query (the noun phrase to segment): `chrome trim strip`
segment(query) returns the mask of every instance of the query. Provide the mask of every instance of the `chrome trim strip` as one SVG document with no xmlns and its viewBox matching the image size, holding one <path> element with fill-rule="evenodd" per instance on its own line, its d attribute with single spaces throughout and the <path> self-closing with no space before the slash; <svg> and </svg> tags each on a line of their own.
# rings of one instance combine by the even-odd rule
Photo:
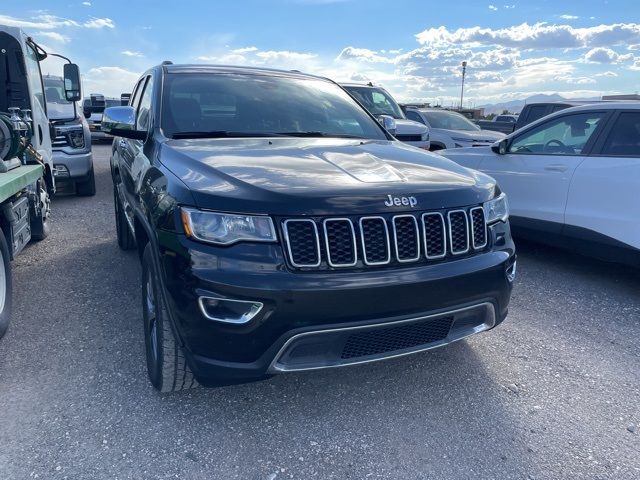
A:
<svg viewBox="0 0 640 480">
<path fill-rule="evenodd" d="M 496 321 L 495 306 L 488 301 L 477 304 L 444 312 L 391 322 L 370 325 L 329 329 L 297 334 L 288 339 L 280 349 L 267 369 L 267 373 L 281 373 L 343 367 L 346 366 L 370 363 L 409 355 L 444 346 L 467 337 L 494 328 Z M 368 330 L 378 328 L 386 328 L 419 321 L 449 316 L 484 307 L 486 319 L 482 325 L 475 327 L 466 334 L 452 337 L 448 335 L 444 340 L 431 343 L 413 350 L 397 354 L 385 355 L 364 360 L 348 361 L 332 365 L 295 368 L 287 368 L 283 366 L 278 366 L 278 360 L 293 342 L 304 337 L 345 331 Z M 452 327 L 453 331 L 455 324 L 455 318 Z"/>
<path fill-rule="evenodd" d="M 361 239 L 363 255 L 363 261 L 366 265 L 370 266 L 383 265 L 390 263 L 391 259 L 391 246 L 388 226 L 385 218 L 380 216 L 368 216 L 359 218 L 359 224 Z M 383 223 L 385 231 L 387 250 L 387 258 L 385 261 L 377 262 L 369 262 L 367 259 L 366 248 L 364 236 L 363 225 L 362 226 L 363 220 L 379 220 Z"/>
<path fill-rule="evenodd" d="M 488 242 L 488 233 L 486 219 L 483 207 L 479 206 L 480 207 L 474 207 L 469 210 L 469 222 L 471 234 L 471 243 L 474 249 L 477 250 L 484 248 Z M 479 209 L 482 213 L 482 217 L 484 226 L 484 244 L 476 246 L 475 241 L 474 235 L 473 212 Z"/>
<path fill-rule="evenodd" d="M 310 219 L 288 219 L 283 221 L 283 231 L 288 252 L 289 256 L 289 260 L 293 266 L 297 268 L 316 267 L 320 266 L 321 262 L 321 255 L 320 246 L 319 235 L 317 227 L 316 222 Z M 314 230 L 316 242 L 316 246 L 318 258 L 318 262 L 313 264 L 298 264 L 294 261 L 290 243 L 289 238 L 287 225 L 291 222 L 308 222 L 312 223 Z"/>
<path fill-rule="evenodd" d="M 469 225 L 468 216 L 465 210 L 459 209 L 457 210 L 452 210 L 447 213 L 448 227 L 450 248 L 452 255 L 460 255 L 469 252 L 470 248 L 469 241 Z M 464 221 L 466 228 L 466 249 L 464 250 L 454 251 L 452 235 L 451 220 L 451 214 L 461 212 L 464 216 Z"/>
<path fill-rule="evenodd" d="M 357 249 L 357 245 L 355 231 L 353 223 L 349 218 L 338 217 L 336 218 L 328 218 L 323 221 L 323 225 L 325 244 L 327 255 L 327 260 L 328 264 L 332 267 L 348 267 L 355 266 L 358 260 Z M 352 241 L 354 257 L 354 261 L 350 263 L 334 263 L 331 259 L 331 253 L 329 243 L 327 228 L 327 223 L 332 221 L 344 221 L 348 222 L 351 230 Z"/>
<path fill-rule="evenodd" d="M 394 244 L 397 262 L 404 263 L 413 262 L 419 260 L 421 255 L 420 248 L 420 238 L 419 227 L 417 221 L 414 215 L 406 214 L 402 215 L 397 215 L 392 217 L 392 223 L 394 240 Z M 396 219 L 406 217 L 410 218 L 414 221 L 416 236 L 416 244 L 417 256 L 413 258 L 404 259 L 400 259 L 398 253 L 398 242 L 396 224 Z"/>
<path fill-rule="evenodd" d="M 248 323 L 250 321 L 261 312 L 264 306 L 263 302 L 256 301 L 238 300 L 234 299 L 220 298 L 212 296 L 200 296 L 198 299 L 198 305 L 203 316 L 209 320 L 230 324 L 235 324 L 239 325 Z M 204 299 L 238 303 L 244 303 L 254 305 L 259 305 L 259 307 L 256 311 L 249 314 L 250 315 L 244 314 L 237 320 L 221 319 L 223 318 L 214 317 L 208 314 L 203 303 Z"/>
<path fill-rule="evenodd" d="M 425 254 L 426 258 L 430 260 L 436 259 L 440 259 L 445 257 L 447 253 L 447 240 L 446 242 L 447 234 L 446 230 L 447 228 L 446 223 L 443 215 L 439 212 L 429 212 L 423 214 L 421 218 L 422 224 L 423 234 L 424 240 Z M 429 255 L 428 250 L 426 230 L 425 221 L 425 217 L 436 215 L 440 217 L 442 229 L 443 253 L 439 255 Z"/>
</svg>

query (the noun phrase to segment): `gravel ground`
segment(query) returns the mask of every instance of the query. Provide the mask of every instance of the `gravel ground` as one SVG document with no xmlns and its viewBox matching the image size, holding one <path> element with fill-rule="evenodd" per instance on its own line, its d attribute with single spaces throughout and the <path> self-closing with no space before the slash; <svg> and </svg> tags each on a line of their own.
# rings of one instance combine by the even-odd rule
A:
<svg viewBox="0 0 640 480">
<path fill-rule="evenodd" d="M 123 253 L 116 247 L 107 145 L 94 147 L 98 190 L 94 198 L 59 197 L 54 200 L 53 234 L 45 241 L 31 246 L 14 262 L 14 319 L 7 336 L 0 343 L 0 479 L 289 479 L 413 479 L 476 478 L 481 479 L 640 478 L 640 275 L 634 270 L 519 242 L 519 273 L 508 320 L 495 330 L 445 348 L 377 364 L 317 372 L 283 375 L 260 383 L 166 395 L 157 394 L 146 380 L 139 292 L 140 270 L 135 253 Z"/>
</svg>

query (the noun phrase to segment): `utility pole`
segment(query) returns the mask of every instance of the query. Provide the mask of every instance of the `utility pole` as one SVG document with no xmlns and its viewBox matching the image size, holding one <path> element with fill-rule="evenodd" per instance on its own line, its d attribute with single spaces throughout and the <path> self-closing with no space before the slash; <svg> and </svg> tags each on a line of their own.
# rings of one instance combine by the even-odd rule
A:
<svg viewBox="0 0 640 480">
<path fill-rule="evenodd" d="M 466 73 L 467 62 L 463 61 L 461 65 L 462 65 L 462 78 L 461 91 L 460 110 L 462 110 L 463 106 L 464 86 L 465 77 Z"/>
</svg>

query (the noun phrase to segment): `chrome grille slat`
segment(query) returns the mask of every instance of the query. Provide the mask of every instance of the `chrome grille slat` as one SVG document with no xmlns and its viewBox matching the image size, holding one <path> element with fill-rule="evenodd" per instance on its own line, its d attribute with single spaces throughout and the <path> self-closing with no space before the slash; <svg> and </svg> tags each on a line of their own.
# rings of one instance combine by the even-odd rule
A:
<svg viewBox="0 0 640 480">
<path fill-rule="evenodd" d="M 391 260 L 391 249 L 388 226 L 385 218 L 378 216 L 370 216 L 368 217 L 361 217 L 359 220 L 360 233 L 362 246 L 363 258 L 363 262 L 367 265 L 371 266 L 388 264 Z M 376 223 L 383 226 L 384 233 L 383 237 L 386 253 L 383 260 L 371 260 L 368 252 L 367 243 L 369 244 L 369 249 L 372 249 L 376 246 L 372 245 L 374 239 L 371 238 L 371 233 L 367 232 L 365 224 L 371 224 Z"/>
<path fill-rule="evenodd" d="M 432 260 L 444 258 L 447 253 L 447 242 L 446 223 L 443 215 L 439 212 L 429 212 L 422 215 L 423 234 L 425 247 L 425 255 L 427 259 Z M 437 222 L 437 224 L 433 223 L 434 218 Z M 440 240 L 441 244 L 437 244 L 438 239 Z"/>
<path fill-rule="evenodd" d="M 297 268 L 314 267 L 320 266 L 321 262 L 320 244 L 318 231 L 316 222 L 310 219 L 288 219 L 283 222 L 283 230 L 289 256 L 292 265 Z M 291 238 L 292 236 L 296 237 L 297 233 L 304 234 L 299 232 L 290 231 L 290 225 L 301 224 L 310 224 L 312 227 L 311 238 L 305 239 L 305 250 L 303 253 L 295 252 L 294 254 L 293 248 L 298 248 L 298 242 L 296 238 Z M 309 262 L 297 262 L 296 259 L 301 260 L 308 257 Z M 311 241 L 314 245 L 309 245 Z"/>
<path fill-rule="evenodd" d="M 408 264 L 420 261 L 426 264 L 432 261 L 479 253 L 489 244 L 489 231 L 482 206 L 475 205 L 456 209 L 409 213 L 366 216 L 299 218 L 283 219 L 281 223 L 289 264 L 295 268 L 317 268 L 324 269 L 349 267 L 362 268 L 378 266 Z"/>
<path fill-rule="evenodd" d="M 355 266 L 358 260 L 355 230 L 352 221 L 347 218 L 328 218 L 323 221 L 323 226 L 328 264 L 333 267 L 346 267 Z M 334 257 L 346 257 L 349 261 L 334 261 Z M 347 232 L 336 224 L 348 225 L 349 232 Z M 335 229 L 341 228 L 342 232 Z M 344 250 L 341 252 L 336 250 Z M 348 238 L 344 235 L 348 235 Z"/>
<path fill-rule="evenodd" d="M 468 252 L 470 248 L 469 245 L 469 225 L 466 211 L 461 209 L 456 210 L 450 210 L 447 214 L 450 251 L 452 255 L 460 255 Z"/>
<path fill-rule="evenodd" d="M 471 239 L 472 246 L 476 250 L 484 248 L 488 242 L 488 235 L 484 212 L 484 207 L 474 207 L 469 210 L 470 223 Z"/>
<path fill-rule="evenodd" d="M 392 218 L 393 235 L 394 239 L 394 245 L 396 253 L 396 260 L 401 263 L 413 262 L 419 260 L 420 256 L 420 238 L 418 224 L 414 215 L 406 214 L 404 215 L 397 215 Z M 400 245 L 398 231 L 399 227 L 403 229 L 412 228 L 415 235 L 415 255 L 408 255 L 414 247 L 414 243 L 413 239 L 407 239 L 408 237 L 403 234 L 400 240 L 404 243 Z M 403 219 L 410 219 L 411 221 L 412 227 L 407 226 L 409 225 Z M 408 250 L 407 255 L 403 254 L 405 250 Z M 398 225 L 399 221 L 403 222 L 400 226 Z"/>
</svg>

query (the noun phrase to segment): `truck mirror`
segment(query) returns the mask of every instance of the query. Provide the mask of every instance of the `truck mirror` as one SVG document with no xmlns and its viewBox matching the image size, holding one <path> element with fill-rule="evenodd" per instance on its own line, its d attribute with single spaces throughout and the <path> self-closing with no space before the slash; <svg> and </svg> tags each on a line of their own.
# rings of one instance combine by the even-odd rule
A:
<svg viewBox="0 0 640 480">
<path fill-rule="evenodd" d="M 101 130 L 106 133 L 113 135 L 132 139 L 143 140 L 148 136 L 146 131 L 136 130 L 136 113 L 134 108 L 130 106 L 117 106 L 104 109 L 101 124 Z"/>
<path fill-rule="evenodd" d="M 507 138 L 498 141 L 494 143 L 491 147 L 492 151 L 500 155 L 503 155 L 507 153 L 508 145 L 509 142 Z"/>
<path fill-rule="evenodd" d="M 63 71 L 65 94 L 66 100 L 73 102 L 81 100 L 80 75 L 78 66 L 72 63 L 68 63 L 64 65 Z"/>
</svg>

